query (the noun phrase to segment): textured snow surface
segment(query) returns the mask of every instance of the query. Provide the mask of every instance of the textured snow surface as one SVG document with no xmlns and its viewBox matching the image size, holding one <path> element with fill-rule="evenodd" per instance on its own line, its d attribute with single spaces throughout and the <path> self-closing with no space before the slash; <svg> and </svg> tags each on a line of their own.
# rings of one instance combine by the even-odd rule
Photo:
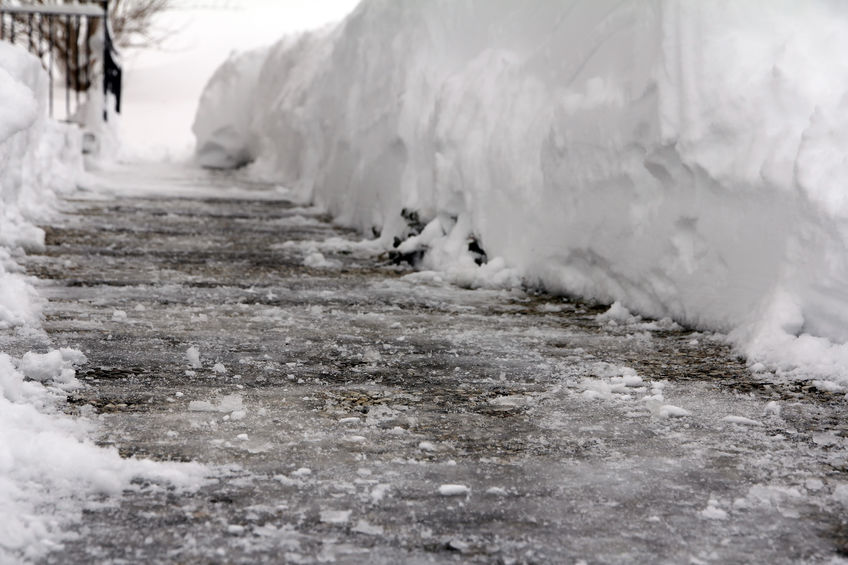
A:
<svg viewBox="0 0 848 565">
<path fill-rule="evenodd" d="M 460 283 L 482 287 L 465 244 L 472 233 L 497 265 L 485 280 L 498 276 L 502 287 L 521 280 L 553 290 L 611 302 L 635 313 L 727 332 L 753 364 L 761 361 L 790 377 L 819 376 L 848 383 L 848 200 L 845 196 L 848 144 L 848 6 L 829 0 L 703 3 L 667 0 L 622 3 L 611 1 L 488 0 L 411 2 L 366 0 L 339 27 L 283 40 L 265 51 L 235 56 L 222 66 L 205 90 L 195 122 L 198 156 L 205 165 L 225 167 L 252 160 L 255 174 L 284 183 L 324 206 L 344 224 L 381 232 L 384 243 L 405 232 L 401 209 L 416 210 L 428 229 L 424 267 L 446 271 Z"/>
</svg>

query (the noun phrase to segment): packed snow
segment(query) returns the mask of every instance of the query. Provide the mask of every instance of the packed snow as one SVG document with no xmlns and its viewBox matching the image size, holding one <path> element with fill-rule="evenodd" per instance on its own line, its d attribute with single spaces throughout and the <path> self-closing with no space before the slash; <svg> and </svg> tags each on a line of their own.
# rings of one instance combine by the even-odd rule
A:
<svg viewBox="0 0 848 565">
<path fill-rule="evenodd" d="M 462 285 L 479 286 L 500 273 L 503 284 L 528 283 L 553 291 L 613 303 L 635 314 L 726 332 L 752 363 L 762 362 L 786 376 L 848 383 L 848 296 L 848 210 L 842 188 L 848 178 L 846 120 L 848 8 L 833 1 L 703 4 L 676 0 L 637 2 L 468 1 L 397 2 L 366 0 L 339 26 L 284 39 L 269 48 L 231 56 L 206 86 L 195 121 L 198 160 L 208 166 L 227 167 L 251 161 L 253 174 L 285 184 L 329 210 L 341 223 L 379 234 L 388 248 L 398 236 L 407 248 L 425 250 L 422 267 L 446 272 Z M 472 238 L 485 250 L 491 266 L 477 267 L 468 246 Z M 413 210 L 426 230 L 411 235 L 406 212 Z M 489 278 L 475 281 L 473 273 L 489 268 Z"/>
<path fill-rule="evenodd" d="M 127 489 L 141 489 L 134 479 L 168 483 L 183 488 L 201 483 L 205 468 L 192 464 L 163 464 L 120 457 L 116 449 L 100 448 L 89 438 L 97 423 L 92 409 L 79 418 L 63 414 L 68 393 L 81 386 L 76 377 L 76 367 L 87 362 L 82 352 L 64 348 L 41 353 L 29 352 L 17 358 L 0 352 L 0 507 L 4 516 L 0 528 L 0 563 L 31 561 L 59 548 L 69 535 L 68 526 L 81 517 L 82 509 L 97 495 L 116 495 Z M 38 331 L 43 303 L 27 278 L 20 273 L 14 259 L 23 251 L 43 248 L 45 233 L 33 223 L 48 221 L 55 212 L 56 195 L 75 189 L 82 172 L 81 132 L 74 126 L 56 123 L 46 118 L 47 78 L 39 60 L 16 47 L 0 41 L 0 261 L 0 329 L 27 332 Z M 126 320 L 126 313 L 115 311 L 115 317 Z"/>
</svg>

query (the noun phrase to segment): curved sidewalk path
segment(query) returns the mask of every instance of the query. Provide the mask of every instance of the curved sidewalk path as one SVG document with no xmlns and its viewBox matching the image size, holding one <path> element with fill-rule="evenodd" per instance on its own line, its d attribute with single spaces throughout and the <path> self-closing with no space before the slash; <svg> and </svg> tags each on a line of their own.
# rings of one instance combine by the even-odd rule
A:
<svg viewBox="0 0 848 565">
<path fill-rule="evenodd" d="M 128 456 L 207 462 L 212 480 L 195 493 L 175 493 L 151 485 L 87 512 L 77 539 L 47 559 L 53 563 L 456 563 L 658 563 L 827 562 L 848 552 L 848 426 L 845 396 L 800 385 L 771 385 L 752 376 L 718 339 L 672 326 L 638 321 L 611 324 L 597 317 L 605 308 L 520 291 L 466 290 L 390 266 L 358 242 L 356 234 L 331 226 L 319 211 L 287 201 L 284 193 L 226 176 L 187 171 L 145 180 L 146 196 L 95 196 L 68 200 L 62 226 L 49 229 L 47 251 L 26 260 L 49 300 L 45 327 L 54 344 L 82 348 L 90 362 L 79 374 L 87 386 L 72 398 L 73 409 L 100 415 L 99 440 Z M 200 354 L 200 367 L 192 367 L 186 353 L 193 346 Z"/>
</svg>

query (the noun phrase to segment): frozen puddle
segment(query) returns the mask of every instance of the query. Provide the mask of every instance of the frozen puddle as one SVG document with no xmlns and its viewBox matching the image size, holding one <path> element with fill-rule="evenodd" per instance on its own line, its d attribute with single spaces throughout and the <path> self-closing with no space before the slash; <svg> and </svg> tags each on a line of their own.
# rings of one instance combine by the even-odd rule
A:
<svg viewBox="0 0 848 565">
<path fill-rule="evenodd" d="M 146 197 L 113 196 L 72 202 L 63 226 L 49 230 L 45 255 L 28 258 L 28 270 L 42 278 L 42 292 L 50 299 L 45 326 L 55 345 L 79 348 L 90 360 L 78 373 L 88 387 L 75 394 L 72 405 L 100 413 L 102 444 L 116 445 L 121 454 L 218 465 L 221 476 L 195 493 L 129 492 L 121 505 L 87 513 L 78 537 L 48 559 L 52 563 L 127 562 L 337 563 L 466 562 L 609 562 L 618 563 L 837 562 L 848 550 L 848 449 L 845 394 L 804 385 L 772 385 L 752 377 L 719 340 L 667 324 L 603 315 L 606 309 L 513 291 L 467 291 L 430 278 L 424 283 L 380 262 L 354 235 L 317 220 L 321 216 L 285 199 L 285 191 L 233 186 L 239 179 L 197 174 L 180 182 L 175 198 L 151 179 Z"/>
</svg>

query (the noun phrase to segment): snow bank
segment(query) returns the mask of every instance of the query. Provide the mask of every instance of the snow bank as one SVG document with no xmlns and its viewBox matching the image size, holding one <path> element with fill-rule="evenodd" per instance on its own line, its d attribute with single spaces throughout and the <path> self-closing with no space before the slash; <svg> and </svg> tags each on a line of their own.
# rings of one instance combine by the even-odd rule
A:
<svg viewBox="0 0 848 565">
<path fill-rule="evenodd" d="M 0 201 L 3 207 L 0 223 L 0 245 L 7 247 L 40 247 L 43 243 L 43 233 L 31 225 L 30 220 L 44 220 L 52 212 L 55 192 L 66 192 L 75 188 L 82 169 L 81 136 L 76 126 L 56 123 L 46 118 L 47 79 L 39 61 L 19 48 L 0 41 Z"/>
<path fill-rule="evenodd" d="M 61 413 L 69 390 L 79 386 L 73 366 L 86 362 L 83 353 L 66 348 L 41 354 L 30 352 L 17 359 L 0 352 L 0 512 L 0 563 L 27 562 L 61 546 L 68 524 L 80 518 L 83 502 L 96 494 L 120 494 L 124 489 L 139 488 L 131 483 L 136 478 L 168 482 L 181 487 L 199 483 L 204 470 L 198 465 L 175 465 L 122 459 L 116 450 L 99 448 L 88 438 L 94 423 L 84 418 L 72 418 Z M 42 301 L 15 264 L 14 256 L 23 250 L 44 247 L 44 232 L 30 222 L 47 220 L 53 212 L 56 192 L 74 189 L 82 169 L 80 135 L 77 129 L 46 120 L 46 77 L 38 60 L 12 45 L 0 42 L 0 329 L 22 328 L 31 329 L 39 327 Z"/>
<path fill-rule="evenodd" d="M 45 233 L 31 222 L 48 219 L 53 211 L 56 192 L 74 189 L 82 168 L 81 142 L 79 132 L 72 127 L 46 120 L 47 79 L 39 61 L 22 50 L 7 43 L 0 41 L 0 330 L 23 325 L 37 325 L 42 302 L 26 281 L 18 274 L 13 254 L 22 250 L 43 248 Z"/>
<path fill-rule="evenodd" d="M 616 1 L 487 0 L 411 2 L 366 0 L 339 27 L 284 40 L 264 52 L 229 60 L 208 84 L 195 121 L 199 159 L 209 166 L 229 166 L 253 159 L 255 173 L 288 184 L 327 208 L 344 224 L 381 232 L 384 242 L 410 235 L 404 211 L 414 210 L 428 230 L 424 266 L 445 269 L 476 285 L 468 241 L 473 237 L 497 263 L 490 274 L 607 302 L 617 301 L 634 312 L 727 332 L 744 353 L 793 377 L 823 376 L 848 383 L 848 159 L 848 17 L 848 6 L 833 0 L 699 3 L 680 0 Z"/>
<path fill-rule="evenodd" d="M 20 360 L 0 353 L 0 504 L 4 517 L 0 524 L 0 562 L 7 563 L 33 559 L 60 547 L 68 523 L 79 519 L 81 511 L 80 501 L 94 494 L 118 495 L 126 489 L 139 488 L 131 482 L 136 478 L 166 482 L 183 488 L 201 483 L 204 469 L 199 465 L 167 464 L 121 458 L 116 449 L 99 448 L 88 438 L 93 426 L 90 420 L 65 416 L 56 413 L 67 395 L 66 391 L 79 385 L 74 376 L 73 365 L 86 361 L 78 351 L 63 349 L 40 355 L 28 353 Z"/>
<path fill-rule="evenodd" d="M 0 328 L 37 324 L 42 303 L 30 286 L 17 274 L 12 251 L 43 248 L 45 232 L 31 223 L 49 218 L 54 209 L 55 192 L 74 189 L 82 169 L 81 137 L 76 128 L 46 120 L 47 80 L 39 61 L 22 50 L 7 43 L 0 41 Z"/>
</svg>

